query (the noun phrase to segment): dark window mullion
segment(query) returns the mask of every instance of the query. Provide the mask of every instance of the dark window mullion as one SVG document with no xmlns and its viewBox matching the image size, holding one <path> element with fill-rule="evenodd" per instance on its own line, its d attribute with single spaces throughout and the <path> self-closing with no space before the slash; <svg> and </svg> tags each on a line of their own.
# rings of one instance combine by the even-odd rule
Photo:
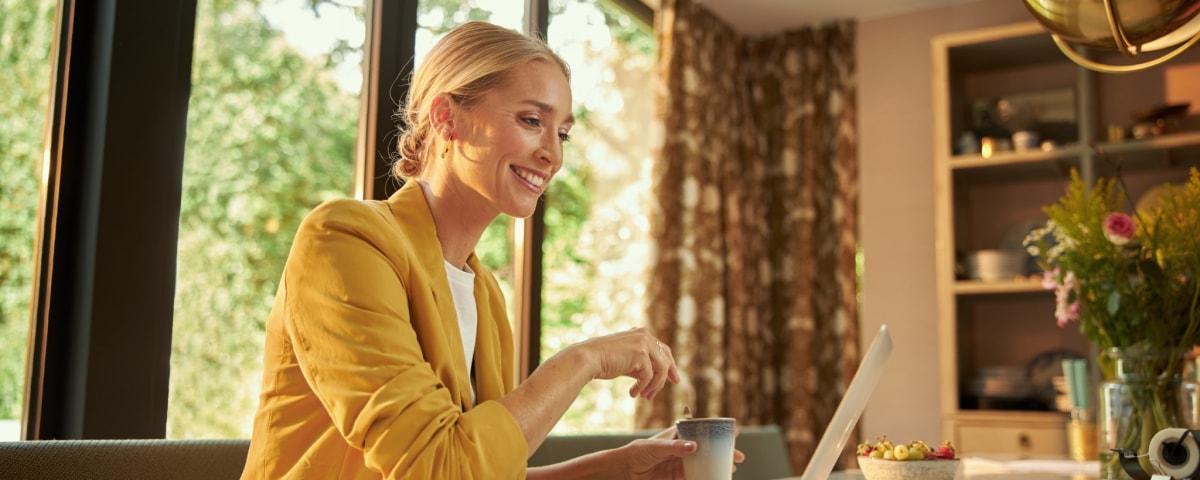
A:
<svg viewBox="0 0 1200 480">
<path fill-rule="evenodd" d="M 534 371 L 540 363 L 541 340 L 542 274 L 542 246 L 545 235 L 544 215 L 545 211 L 545 197 L 539 202 L 532 216 L 520 222 L 514 222 L 514 227 L 523 230 L 516 232 L 514 266 L 516 272 L 515 293 L 517 297 L 518 333 L 518 375 L 521 381 Z M 526 0 L 526 32 L 543 39 L 547 39 L 549 18 L 549 0 Z"/>
<path fill-rule="evenodd" d="M 23 437 L 27 439 L 72 438 L 162 438 L 165 432 L 169 376 L 179 209 L 196 6 L 195 0 L 165 0 L 153 2 L 61 0 L 49 130 L 47 137 L 48 178 L 42 192 L 39 232 Z"/>
<path fill-rule="evenodd" d="M 355 188 L 356 198 L 385 200 L 400 184 L 391 177 L 390 166 L 395 147 L 396 121 L 403 121 L 392 116 L 403 101 L 412 73 L 417 25 L 418 0 L 367 0 L 367 36 L 364 43 L 364 88 L 362 92 L 357 150 Z"/>
</svg>

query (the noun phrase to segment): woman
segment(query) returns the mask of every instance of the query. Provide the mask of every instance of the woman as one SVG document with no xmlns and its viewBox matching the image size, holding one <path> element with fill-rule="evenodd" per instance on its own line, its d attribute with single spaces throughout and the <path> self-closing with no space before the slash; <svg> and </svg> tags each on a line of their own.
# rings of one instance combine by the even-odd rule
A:
<svg viewBox="0 0 1200 480">
<path fill-rule="evenodd" d="M 267 326 L 263 391 L 243 478 L 681 478 L 679 458 L 696 450 L 695 443 L 673 439 L 673 431 L 550 467 L 526 469 L 526 462 L 588 381 L 628 376 L 638 379 L 629 395 L 650 398 L 679 376 L 670 349 L 642 329 L 596 338 L 567 348 L 545 362 L 522 385 L 514 386 L 513 346 L 503 298 L 495 280 L 472 253 L 485 228 L 499 214 L 528 217 L 562 162 L 562 148 L 572 124 L 568 66 L 541 42 L 487 23 L 471 22 L 451 31 L 435 46 L 413 78 L 404 117 L 409 127 L 400 138 L 402 157 L 395 168 L 407 183 L 386 202 L 338 200 L 319 205 L 305 220 L 297 233 Z"/>
</svg>

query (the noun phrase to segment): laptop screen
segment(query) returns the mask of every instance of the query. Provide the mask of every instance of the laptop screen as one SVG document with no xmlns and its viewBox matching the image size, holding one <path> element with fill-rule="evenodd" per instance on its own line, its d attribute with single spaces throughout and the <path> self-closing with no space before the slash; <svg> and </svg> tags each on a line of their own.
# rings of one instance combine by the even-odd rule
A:
<svg viewBox="0 0 1200 480">
<path fill-rule="evenodd" d="M 873 340 L 834 415 L 800 480 L 825 480 L 830 475 L 869 399 L 882 375 L 886 363 L 891 354 L 893 347 L 890 331 L 885 323 L 880 329 Z"/>
</svg>

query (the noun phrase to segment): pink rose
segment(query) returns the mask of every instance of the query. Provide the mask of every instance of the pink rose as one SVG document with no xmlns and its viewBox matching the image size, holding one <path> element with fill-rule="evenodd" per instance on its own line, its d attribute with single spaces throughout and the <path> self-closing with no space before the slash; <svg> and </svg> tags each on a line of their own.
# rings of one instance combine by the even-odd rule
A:
<svg viewBox="0 0 1200 480">
<path fill-rule="evenodd" d="M 1108 215 L 1103 224 L 1103 230 L 1107 239 L 1114 244 L 1119 246 L 1127 244 L 1135 234 L 1136 226 L 1133 219 L 1124 213 L 1114 212 Z"/>
</svg>

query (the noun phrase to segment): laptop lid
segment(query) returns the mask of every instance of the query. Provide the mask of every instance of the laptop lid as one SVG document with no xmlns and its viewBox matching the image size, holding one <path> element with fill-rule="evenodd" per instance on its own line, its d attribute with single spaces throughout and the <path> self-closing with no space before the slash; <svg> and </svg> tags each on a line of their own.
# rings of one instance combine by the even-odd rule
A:
<svg viewBox="0 0 1200 480">
<path fill-rule="evenodd" d="M 882 375 L 886 363 L 891 354 L 893 347 L 890 333 L 886 324 L 882 326 L 872 342 L 835 413 L 800 480 L 825 480 L 830 475 L 869 399 Z"/>
</svg>

